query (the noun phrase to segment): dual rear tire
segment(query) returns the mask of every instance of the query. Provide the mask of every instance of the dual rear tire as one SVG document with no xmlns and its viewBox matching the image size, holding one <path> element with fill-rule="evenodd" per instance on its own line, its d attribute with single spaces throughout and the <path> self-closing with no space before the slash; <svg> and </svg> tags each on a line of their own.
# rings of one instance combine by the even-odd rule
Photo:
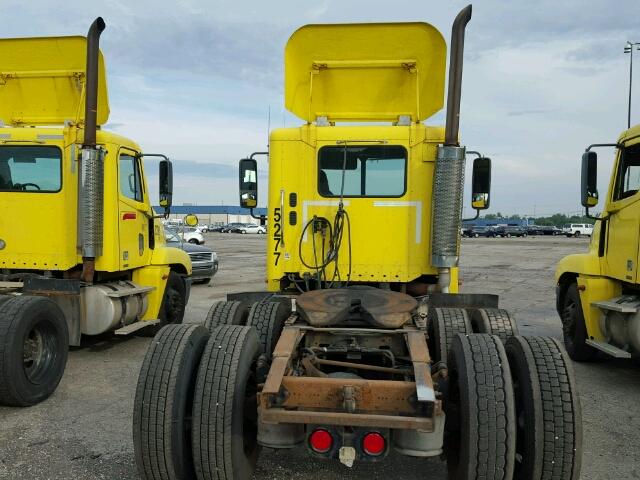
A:
<svg viewBox="0 0 640 480">
<path fill-rule="evenodd" d="M 580 473 L 582 432 L 580 404 L 567 355 L 556 340 L 542 337 L 509 337 L 504 345 L 499 337 L 486 334 L 457 335 L 452 344 L 448 355 L 449 386 L 444 405 L 446 414 L 445 435 L 445 449 L 450 480 L 578 480 Z"/>
<path fill-rule="evenodd" d="M 146 355 L 140 372 L 134 404 L 133 427 L 134 450 L 138 472 L 142 478 L 150 480 L 181 479 L 218 480 L 250 478 L 258 456 L 255 364 L 259 349 L 258 339 L 255 330 L 249 327 L 236 325 L 217 326 L 211 333 L 201 325 L 168 325 L 156 335 Z"/>
</svg>

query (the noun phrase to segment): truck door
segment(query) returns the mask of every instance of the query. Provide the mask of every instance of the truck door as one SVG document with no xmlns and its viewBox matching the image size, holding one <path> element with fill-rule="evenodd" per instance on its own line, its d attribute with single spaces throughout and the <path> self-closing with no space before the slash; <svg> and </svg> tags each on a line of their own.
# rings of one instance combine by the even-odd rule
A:
<svg viewBox="0 0 640 480">
<path fill-rule="evenodd" d="M 638 243 L 640 232 L 640 144 L 626 146 L 619 151 L 618 166 L 613 191 L 612 201 L 609 206 L 608 237 L 606 260 L 607 275 L 623 281 L 636 283 L 639 258 Z"/>
<path fill-rule="evenodd" d="M 121 270 L 133 269 L 148 264 L 150 254 L 148 237 L 149 233 L 149 216 L 151 212 L 148 202 L 148 195 L 141 166 L 141 162 L 134 151 L 126 149 L 121 149 L 119 154 L 118 165 L 119 191 L 119 230 L 120 266 Z"/>
</svg>

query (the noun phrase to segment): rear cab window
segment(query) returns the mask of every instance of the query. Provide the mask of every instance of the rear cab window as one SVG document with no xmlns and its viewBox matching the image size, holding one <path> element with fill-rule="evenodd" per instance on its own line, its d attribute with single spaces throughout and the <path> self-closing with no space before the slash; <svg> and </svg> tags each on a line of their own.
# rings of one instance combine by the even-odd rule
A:
<svg viewBox="0 0 640 480">
<path fill-rule="evenodd" d="M 391 145 L 353 145 L 351 146 L 325 146 L 320 148 L 318 156 L 318 193 L 324 197 L 401 197 L 406 193 L 407 151 L 403 146 Z"/>
</svg>

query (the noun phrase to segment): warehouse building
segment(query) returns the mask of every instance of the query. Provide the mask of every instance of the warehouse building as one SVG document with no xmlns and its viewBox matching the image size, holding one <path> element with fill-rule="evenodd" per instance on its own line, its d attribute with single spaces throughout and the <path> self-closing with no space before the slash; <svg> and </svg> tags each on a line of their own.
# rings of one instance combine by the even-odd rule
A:
<svg viewBox="0 0 640 480">
<path fill-rule="evenodd" d="M 244 223 L 261 224 L 260 220 L 252 217 L 249 210 L 236 206 L 208 205 L 184 205 L 180 206 L 172 206 L 169 220 L 181 220 L 185 215 L 192 214 L 197 215 L 200 224 L 213 225 L 220 225 L 232 223 Z M 267 212 L 267 208 L 257 208 L 253 210 L 255 217 L 266 216 Z M 156 206 L 154 209 L 158 213 L 164 211 L 161 207 Z"/>
</svg>

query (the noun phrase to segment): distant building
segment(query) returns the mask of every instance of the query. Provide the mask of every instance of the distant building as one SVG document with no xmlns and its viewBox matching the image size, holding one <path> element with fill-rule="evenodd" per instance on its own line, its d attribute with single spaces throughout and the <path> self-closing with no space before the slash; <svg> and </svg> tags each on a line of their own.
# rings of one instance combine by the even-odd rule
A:
<svg viewBox="0 0 640 480">
<path fill-rule="evenodd" d="M 188 214 L 193 214 L 197 215 L 200 224 L 215 224 L 242 223 L 247 223 L 260 224 L 260 220 L 251 217 L 249 210 L 236 206 L 206 205 L 184 205 L 180 206 L 172 206 L 169 218 L 173 220 L 181 219 Z M 255 208 L 253 211 L 255 216 L 266 216 L 267 212 L 267 208 Z M 159 214 L 163 211 L 162 207 L 154 206 L 154 210 Z"/>
</svg>

